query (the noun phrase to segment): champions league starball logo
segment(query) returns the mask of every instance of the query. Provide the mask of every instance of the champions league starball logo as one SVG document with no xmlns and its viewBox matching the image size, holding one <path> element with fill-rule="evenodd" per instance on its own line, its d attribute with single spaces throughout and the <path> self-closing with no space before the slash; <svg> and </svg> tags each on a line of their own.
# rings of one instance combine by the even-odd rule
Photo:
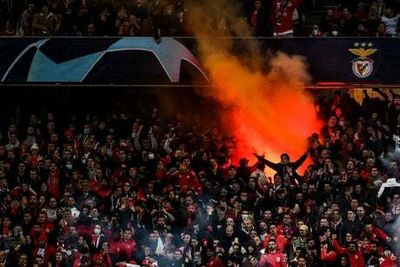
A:
<svg viewBox="0 0 400 267">
<path fill-rule="evenodd" d="M 354 48 L 348 49 L 348 51 L 357 56 L 359 56 L 358 57 L 352 60 L 352 70 L 355 76 L 362 79 L 369 77 L 372 74 L 373 70 L 373 66 L 374 62 L 369 56 L 373 55 L 378 50 L 374 48 L 373 47 L 373 43 L 369 42 L 369 43 L 362 42 L 362 43 L 355 42 L 357 43 L 354 43 Z"/>
</svg>

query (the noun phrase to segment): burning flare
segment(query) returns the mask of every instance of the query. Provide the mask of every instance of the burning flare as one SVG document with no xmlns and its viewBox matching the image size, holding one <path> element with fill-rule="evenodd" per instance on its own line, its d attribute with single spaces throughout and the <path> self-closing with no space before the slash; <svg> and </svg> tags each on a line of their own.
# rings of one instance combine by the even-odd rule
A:
<svg viewBox="0 0 400 267">
<path fill-rule="evenodd" d="M 256 40 L 248 39 L 242 41 L 230 37 L 251 35 L 245 20 L 236 16 L 235 8 L 226 1 L 217 1 L 205 0 L 201 6 L 191 6 L 191 28 L 198 39 L 200 56 L 204 65 L 208 70 L 213 84 L 213 88 L 203 91 L 208 96 L 212 96 L 225 106 L 222 116 L 226 130 L 234 135 L 238 146 L 233 156 L 234 164 L 242 157 L 256 160 L 251 156 L 253 152 L 263 154 L 272 161 L 279 161 L 280 153 L 287 152 L 293 159 L 303 154 L 307 147 L 307 139 L 313 132 L 318 132 L 321 126 L 311 97 L 304 90 L 305 85 L 309 80 L 304 59 L 299 56 L 289 56 L 281 53 L 268 57 L 264 56 Z M 270 70 L 265 73 L 266 65 Z"/>
</svg>

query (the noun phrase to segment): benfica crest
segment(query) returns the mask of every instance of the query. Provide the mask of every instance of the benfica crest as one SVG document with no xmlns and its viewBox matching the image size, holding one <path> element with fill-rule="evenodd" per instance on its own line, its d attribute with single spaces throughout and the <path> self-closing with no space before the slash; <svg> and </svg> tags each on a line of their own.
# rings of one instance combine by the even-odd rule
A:
<svg viewBox="0 0 400 267">
<path fill-rule="evenodd" d="M 352 68 L 354 75 L 358 77 L 359 78 L 366 78 L 370 76 L 373 70 L 373 65 L 374 61 L 368 57 L 375 53 L 378 50 L 373 48 L 372 49 L 373 45 L 372 43 L 355 43 L 354 46 L 356 48 L 349 49 L 349 53 L 350 52 L 358 57 L 353 60 L 352 61 Z"/>
</svg>

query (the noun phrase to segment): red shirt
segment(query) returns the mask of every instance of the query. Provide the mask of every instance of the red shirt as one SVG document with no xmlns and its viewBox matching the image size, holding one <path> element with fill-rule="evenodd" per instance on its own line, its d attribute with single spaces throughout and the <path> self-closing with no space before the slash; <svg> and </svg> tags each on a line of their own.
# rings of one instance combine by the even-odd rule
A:
<svg viewBox="0 0 400 267">
<path fill-rule="evenodd" d="M 398 266 L 398 262 L 396 258 L 392 257 L 384 257 L 386 258 L 381 258 L 380 265 L 380 267 L 396 267 Z"/>
<path fill-rule="evenodd" d="M 126 241 L 122 240 L 118 243 L 117 248 L 118 254 L 125 254 L 130 259 L 132 258 L 137 250 L 137 246 L 135 241 L 133 240 L 128 240 Z"/>
<path fill-rule="evenodd" d="M 39 247 L 35 247 L 32 253 L 32 254 L 35 258 L 37 255 L 41 255 L 43 257 L 45 265 L 47 265 L 53 256 L 56 254 L 57 250 L 55 247 L 47 245 L 44 249 L 40 249 Z"/>
<path fill-rule="evenodd" d="M 287 1 L 286 5 L 282 0 L 275 0 L 273 3 L 273 12 L 274 10 L 273 16 L 274 24 L 273 29 L 274 35 L 281 35 L 292 34 L 293 32 L 293 25 L 292 18 L 294 10 L 299 6 L 302 0 L 287 0 Z"/>
<path fill-rule="evenodd" d="M 276 243 L 277 247 L 276 246 L 277 251 L 281 252 L 285 249 L 288 242 L 284 235 L 280 234 L 277 234 L 277 236 L 275 236 Z M 269 241 L 272 236 L 271 234 L 267 234 L 264 239 L 263 243 L 263 247 L 266 248 L 267 248 L 268 244 Z"/>
<path fill-rule="evenodd" d="M 333 244 L 332 244 L 335 250 L 336 251 L 341 255 L 347 254 L 349 258 L 350 264 L 351 267 L 363 267 L 365 266 L 364 261 L 364 256 L 362 252 L 358 251 L 354 252 L 355 253 L 350 253 L 347 248 L 343 248 L 342 245 L 341 247 L 337 240 L 333 240 Z"/>
<path fill-rule="evenodd" d="M 185 172 L 177 171 L 176 171 L 172 174 L 173 180 L 177 180 L 181 188 L 181 191 L 185 193 L 191 189 L 192 189 L 197 192 L 201 192 L 202 188 L 201 185 L 198 180 L 196 175 L 193 171 L 189 170 Z"/>
<path fill-rule="evenodd" d="M 286 262 L 286 257 L 283 253 L 279 252 L 275 252 L 273 253 L 263 254 L 260 259 L 259 263 L 259 267 L 286 267 L 288 266 Z"/>
</svg>

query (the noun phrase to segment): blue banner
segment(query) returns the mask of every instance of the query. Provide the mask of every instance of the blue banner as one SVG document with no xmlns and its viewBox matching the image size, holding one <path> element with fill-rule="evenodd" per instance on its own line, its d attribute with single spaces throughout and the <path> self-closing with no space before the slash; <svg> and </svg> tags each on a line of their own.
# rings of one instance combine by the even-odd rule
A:
<svg viewBox="0 0 400 267">
<path fill-rule="evenodd" d="M 56 83 L 136 85 L 207 84 L 208 80 L 207 73 L 196 56 L 196 44 L 194 39 L 163 38 L 159 44 L 151 37 L 131 37 L 127 38 L 0 38 L 0 81 L 4 84 Z M 371 85 L 376 84 L 396 84 L 400 82 L 400 39 L 394 38 L 307 38 L 273 39 L 268 38 L 256 40 L 262 43 L 263 50 L 281 51 L 291 54 L 303 55 L 307 59 L 310 73 L 314 84 L 328 82 Z M 238 43 L 245 40 L 236 39 Z"/>
</svg>

